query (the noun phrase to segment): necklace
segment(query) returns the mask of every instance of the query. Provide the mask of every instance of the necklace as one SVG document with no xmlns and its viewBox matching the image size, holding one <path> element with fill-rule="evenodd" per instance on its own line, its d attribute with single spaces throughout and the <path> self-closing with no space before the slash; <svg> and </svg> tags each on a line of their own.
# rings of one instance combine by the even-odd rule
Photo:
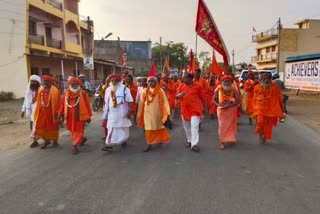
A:
<svg viewBox="0 0 320 214">
<path fill-rule="evenodd" d="M 159 93 L 160 87 L 158 87 L 156 86 L 153 91 L 152 93 L 149 86 L 148 88 L 147 86 L 146 94 L 147 96 L 146 97 L 147 105 L 149 105 L 149 103 L 153 102 L 154 99 L 157 94 Z"/>
<path fill-rule="evenodd" d="M 234 97 L 234 91 L 232 87 L 231 90 L 227 91 L 226 92 L 222 86 L 220 88 L 222 99 L 222 101 L 223 103 L 230 100 L 230 99 Z"/>
<path fill-rule="evenodd" d="M 116 108 L 117 106 L 117 102 L 116 98 L 115 93 L 112 89 L 110 93 L 113 104 L 113 108 Z"/>
<path fill-rule="evenodd" d="M 70 108 L 74 108 L 75 107 L 79 104 L 80 98 L 80 90 L 82 89 L 79 89 L 75 96 L 70 96 L 70 89 L 67 89 L 65 100 L 66 105 Z M 70 98 L 77 98 L 76 103 L 74 105 L 70 105 L 68 101 L 69 99 Z"/>
<path fill-rule="evenodd" d="M 44 90 L 42 90 L 41 93 L 41 102 L 42 106 L 46 108 L 50 105 L 51 95 L 51 90 L 49 93 L 48 100 L 47 104 L 44 103 L 43 94 Z"/>
</svg>

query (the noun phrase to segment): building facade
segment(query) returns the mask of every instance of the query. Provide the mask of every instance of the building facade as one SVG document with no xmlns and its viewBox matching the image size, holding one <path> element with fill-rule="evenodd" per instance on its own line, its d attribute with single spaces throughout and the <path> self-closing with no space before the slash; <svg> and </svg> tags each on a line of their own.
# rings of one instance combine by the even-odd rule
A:
<svg viewBox="0 0 320 214">
<path fill-rule="evenodd" d="M 83 56 L 88 53 L 92 54 L 93 38 L 93 22 L 80 19 L 78 6 L 79 0 L 26 0 L 23 4 L 18 0 L 13 0 L 11 4 L 0 2 L 1 6 L 8 7 L 13 6 L 12 11 L 18 11 L 14 5 L 21 5 L 18 15 L 13 13 L 9 15 L 13 18 L 6 22 L 5 28 L 8 32 L 7 41 L 1 48 L 1 56 L 5 55 L 5 62 L 9 62 L 15 59 L 22 59 L 13 63 L 5 68 L 6 72 L 2 72 L 9 76 L 19 87 L 12 86 L 10 82 L 5 82 L 1 79 L 0 90 L 12 91 L 17 98 L 24 96 L 25 91 L 28 81 L 28 77 L 33 74 L 41 75 L 47 75 L 64 80 L 70 75 L 76 76 L 82 73 L 86 75 L 88 79 L 94 79 L 94 72 L 84 70 L 83 63 Z M 90 35 L 88 32 L 89 24 L 90 26 Z"/>
<path fill-rule="evenodd" d="M 277 29 L 271 29 L 267 31 L 258 33 L 252 36 L 252 42 L 256 42 L 256 55 L 251 58 L 252 63 L 256 64 L 257 69 L 276 69 L 278 63 L 279 65 L 279 72 L 283 72 L 285 67 L 285 58 L 292 56 L 299 55 L 316 53 L 320 51 L 320 20 L 306 19 L 295 23 L 299 28 L 283 28 L 279 30 Z M 280 31 L 280 38 L 278 36 Z M 279 63 L 276 62 L 279 60 Z"/>
<path fill-rule="evenodd" d="M 131 41 L 109 40 L 95 40 L 94 51 L 94 56 L 95 60 L 101 59 L 106 60 L 110 60 L 114 62 L 120 64 L 114 68 L 117 73 L 119 73 L 119 68 L 121 74 L 121 70 L 125 69 L 129 70 L 132 75 L 137 75 L 141 72 L 149 71 L 152 63 L 151 45 L 151 41 Z M 123 62 L 123 57 L 125 54 L 125 62 Z M 126 66 L 120 66 L 124 64 Z"/>
</svg>

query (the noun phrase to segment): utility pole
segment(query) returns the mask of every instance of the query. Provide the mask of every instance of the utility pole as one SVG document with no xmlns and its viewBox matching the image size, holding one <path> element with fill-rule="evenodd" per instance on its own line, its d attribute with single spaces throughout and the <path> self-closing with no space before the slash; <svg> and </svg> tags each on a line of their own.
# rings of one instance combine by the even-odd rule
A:
<svg viewBox="0 0 320 214">
<path fill-rule="evenodd" d="M 91 58 L 92 53 L 91 46 L 92 37 L 91 34 L 91 21 L 89 15 L 87 18 L 87 46 L 86 57 Z M 92 71 L 89 67 L 89 81 L 90 79 L 91 81 Z"/>
<path fill-rule="evenodd" d="M 234 75 L 235 71 L 234 58 L 234 48 L 232 51 L 232 72 Z"/>
<path fill-rule="evenodd" d="M 281 27 L 282 29 L 281 22 L 280 18 L 279 16 L 277 28 L 278 32 L 277 45 L 277 72 L 279 75 L 280 69 L 280 41 Z"/>
<path fill-rule="evenodd" d="M 160 69 L 162 72 L 163 68 L 163 66 L 162 63 L 163 65 L 162 60 L 162 37 L 160 37 Z"/>
</svg>

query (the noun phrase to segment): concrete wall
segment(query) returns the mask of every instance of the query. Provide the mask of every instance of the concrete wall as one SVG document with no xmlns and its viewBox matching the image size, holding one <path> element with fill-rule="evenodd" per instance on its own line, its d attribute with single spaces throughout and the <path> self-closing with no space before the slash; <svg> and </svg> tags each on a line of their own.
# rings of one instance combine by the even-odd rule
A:
<svg viewBox="0 0 320 214">
<path fill-rule="evenodd" d="M 6 2 L 0 1 L 0 8 L 5 8 L 6 12 L 2 11 L 2 16 L 6 18 L 0 18 L 1 31 L 0 36 L 1 40 L 0 45 L 0 91 L 10 91 L 14 93 L 17 98 L 24 97 L 26 89 L 28 82 L 26 60 L 25 52 L 26 38 L 26 5 L 25 1 L 17 0 L 11 0 L 10 4 Z M 19 4 L 19 13 L 14 13 L 18 10 L 14 5 Z"/>
</svg>

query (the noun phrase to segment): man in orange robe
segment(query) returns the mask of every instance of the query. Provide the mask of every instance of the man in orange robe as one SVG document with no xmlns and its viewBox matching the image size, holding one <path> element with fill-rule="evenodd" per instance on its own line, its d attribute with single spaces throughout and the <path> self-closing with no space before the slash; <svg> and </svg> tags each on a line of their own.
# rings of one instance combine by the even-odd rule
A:
<svg viewBox="0 0 320 214">
<path fill-rule="evenodd" d="M 209 80 L 210 82 L 206 98 L 206 102 L 208 109 L 209 114 L 211 119 L 213 119 L 214 115 L 215 113 L 216 115 L 217 110 L 216 106 L 213 102 L 213 98 L 214 92 L 217 87 L 216 81 L 214 75 L 212 75 Z"/>
<path fill-rule="evenodd" d="M 170 108 L 170 112 L 169 113 L 171 122 L 173 122 L 174 113 L 175 107 L 175 103 L 176 89 L 175 85 L 173 81 L 169 81 L 168 74 L 164 73 L 162 73 L 161 77 L 160 86 L 164 91 L 168 100 Z"/>
<path fill-rule="evenodd" d="M 131 115 L 133 115 L 134 119 L 135 124 L 136 123 L 137 107 L 137 105 L 135 101 L 137 94 L 138 90 L 138 86 L 133 82 L 133 76 L 130 74 L 128 74 L 125 78 L 126 86 L 130 91 L 132 97 L 134 101 L 130 103 L 129 104 L 129 109 L 131 109 Z"/>
<path fill-rule="evenodd" d="M 144 89 L 139 100 L 140 100 L 138 112 L 138 126 L 140 129 L 144 125 L 145 134 L 147 145 L 144 152 L 146 152 L 152 149 L 152 145 L 156 144 L 160 144 L 167 143 L 170 139 L 170 135 L 166 129 L 163 125 L 168 118 L 170 110 L 169 104 L 166 96 L 164 91 L 160 87 L 157 83 L 157 78 L 152 76 L 148 77 L 147 84 L 148 82 L 148 87 Z"/>
<path fill-rule="evenodd" d="M 253 106 L 253 102 L 254 90 L 255 86 L 260 82 L 256 80 L 253 72 L 249 71 L 248 74 L 248 78 L 245 82 L 244 84 L 244 88 L 246 91 L 246 101 L 247 99 L 246 106 L 246 113 L 249 118 L 249 124 L 252 125 L 252 120 L 254 116 Z"/>
<path fill-rule="evenodd" d="M 73 142 L 73 146 L 72 153 L 77 155 L 79 152 L 78 146 L 83 145 L 84 141 L 84 134 L 85 122 L 90 123 L 92 114 L 88 94 L 80 88 L 81 81 L 74 77 L 73 77 L 68 80 L 69 88 L 65 91 L 63 99 L 60 107 L 59 114 L 59 120 L 62 122 L 64 118 L 66 121 L 67 128 L 71 134 Z"/>
<path fill-rule="evenodd" d="M 200 151 L 199 150 L 198 144 L 199 142 L 199 126 L 201 118 L 203 114 L 202 112 L 204 107 L 205 102 L 205 98 L 203 88 L 199 83 L 193 81 L 193 74 L 185 71 L 182 77 L 183 82 L 180 86 L 177 92 L 176 98 L 180 100 L 180 102 L 182 124 L 186 134 L 187 140 L 186 147 L 196 152 Z"/>
<path fill-rule="evenodd" d="M 45 141 L 43 146 L 40 148 L 45 149 L 51 142 L 49 141 L 53 141 L 53 146 L 58 146 L 59 130 L 59 123 L 57 120 L 58 112 L 60 105 L 60 93 L 58 89 L 54 85 L 53 87 L 54 80 L 52 77 L 45 75 L 42 76 L 43 84 L 43 88 L 41 88 L 37 96 L 37 103 L 35 108 L 34 117 L 35 128 L 34 133 L 35 136 L 39 137 Z"/>
<path fill-rule="evenodd" d="M 233 77 L 226 75 L 222 77 L 222 85 L 218 86 L 214 93 L 214 97 L 213 100 L 217 107 L 217 112 L 219 128 L 218 131 L 220 142 L 219 148 L 223 150 L 225 143 L 236 143 L 237 123 L 237 109 L 240 101 L 239 97 L 238 90 L 232 86 Z"/>
<path fill-rule="evenodd" d="M 284 117 L 283 111 L 284 105 L 282 101 L 282 94 L 277 84 L 272 82 L 270 73 L 266 73 L 261 75 L 261 79 L 260 84 L 256 85 L 254 89 L 253 106 L 254 115 L 256 116 L 257 120 L 256 127 L 256 131 L 259 135 L 259 139 L 260 143 L 266 144 L 268 139 L 272 139 L 272 127 L 277 125 L 277 119 L 283 119 Z"/>
</svg>

